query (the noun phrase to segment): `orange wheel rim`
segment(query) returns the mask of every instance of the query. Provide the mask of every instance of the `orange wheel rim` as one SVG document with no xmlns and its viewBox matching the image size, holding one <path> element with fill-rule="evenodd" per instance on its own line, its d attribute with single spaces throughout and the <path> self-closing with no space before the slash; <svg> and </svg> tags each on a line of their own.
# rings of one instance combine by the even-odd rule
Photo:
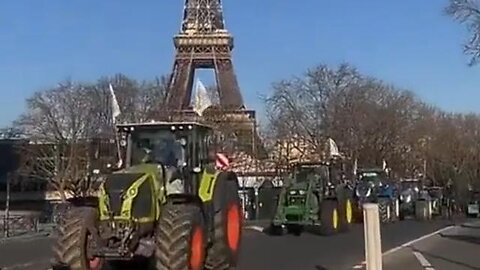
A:
<svg viewBox="0 0 480 270">
<path fill-rule="evenodd" d="M 101 259 L 99 258 L 92 258 L 94 259 L 90 259 L 88 263 L 89 263 L 89 269 L 95 270 L 100 268 L 99 267 L 101 266 Z"/>
<path fill-rule="evenodd" d="M 238 205 L 237 204 L 233 204 L 228 208 L 227 217 L 227 237 L 228 245 L 231 250 L 235 252 L 238 248 L 240 237 L 241 224 L 240 209 Z"/>
<path fill-rule="evenodd" d="M 103 259 L 102 261 L 102 259 L 98 257 L 94 257 L 90 258 L 87 254 L 88 251 L 86 250 L 89 248 L 89 244 L 92 240 L 93 242 L 91 234 L 87 231 L 86 239 L 85 244 L 85 253 L 87 258 L 86 260 L 88 267 L 88 269 L 93 270 L 97 270 L 102 268 Z"/>
<path fill-rule="evenodd" d="M 203 232 L 201 227 L 198 226 L 194 229 L 191 242 L 190 261 L 190 268 L 193 270 L 198 270 L 202 269 L 203 256 L 204 248 L 204 237 Z"/>
</svg>

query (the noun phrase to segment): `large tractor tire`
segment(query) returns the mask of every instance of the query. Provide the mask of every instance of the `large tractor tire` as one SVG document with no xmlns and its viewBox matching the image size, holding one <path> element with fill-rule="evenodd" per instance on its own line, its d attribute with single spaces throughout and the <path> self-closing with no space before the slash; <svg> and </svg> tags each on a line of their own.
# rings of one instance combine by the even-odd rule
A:
<svg viewBox="0 0 480 270">
<path fill-rule="evenodd" d="M 397 222 L 397 221 L 401 220 L 400 206 L 400 202 L 399 198 L 395 198 L 392 203 L 392 220 L 393 222 Z"/>
<path fill-rule="evenodd" d="M 352 197 L 345 193 L 344 195 L 339 198 L 338 206 L 339 224 L 339 230 L 340 232 L 344 232 L 349 231 L 354 218 L 353 208 L 354 208 Z"/>
<path fill-rule="evenodd" d="M 387 198 L 379 198 L 378 203 L 379 214 L 380 222 L 383 223 L 387 223 L 391 221 L 392 213 L 392 209 L 390 200 Z"/>
<path fill-rule="evenodd" d="M 235 177 L 231 177 L 235 179 L 228 179 L 226 174 L 220 175 L 215 186 L 213 198 L 214 218 L 213 242 L 207 253 L 205 269 L 217 270 L 234 268 L 237 264 L 241 242 L 243 221 L 242 209 L 238 192 L 238 183 Z"/>
<path fill-rule="evenodd" d="M 106 264 L 104 260 L 99 258 L 93 258 L 88 254 L 87 247 L 92 238 L 89 229 L 95 226 L 98 214 L 96 209 L 91 207 L 73 207 L 63 218 L 57 228 L 57 240 L 53 248 L 54 257 L 53 264 L 56 266 L 64 266 L 71 270 L 97 270 L 104 269 Z"/>
<path fill-rule="evenodd" d="M 338 204 L 336 200 L 325 200 L 321 202 L 320 216 L 320 220 L 321 224 L 320 229 L 320 233 L 324 235 L 332 235 L 338 232 L 339 228 L 339 221 Z"/>
<path fill-rule="evenodd" d="M 201 208 L 194 204 L 176 204 L 168 203 L 162 207 L 160 219 L 158 223 L 155 237 L 156 243 L 155 259 L 156 269 L 181 270 L 200 270 L 204 269 L 207 239 L 205 229 L 205 224 Z"/>
<path fill-rule="evenodd" d="M 363 208 L 361 204 L 360 206 L 360 202 L 356 201 L 358 202 L 353 202 L 353 206 L 352 204 L 353 210 L 353 222 L 356 223 L 363 223 Z"/>
<path fill-rule="evenodd" d="M 421 221 L 429 220 L 432 218 L 431 203 L 431 201 L 427 200 L 417 200 L 415 204 L 415 216 L 417 220 L 423 220 Z"/>
</svg>

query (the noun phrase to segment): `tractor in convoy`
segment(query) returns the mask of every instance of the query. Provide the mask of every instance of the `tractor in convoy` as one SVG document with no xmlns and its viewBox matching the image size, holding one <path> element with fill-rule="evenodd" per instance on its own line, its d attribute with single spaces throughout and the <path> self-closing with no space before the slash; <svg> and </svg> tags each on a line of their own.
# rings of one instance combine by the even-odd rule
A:
<svg viewBox="0 0 480 270">
<path fill-rule="evenodd" d="M 54 247 L 55 265 L 65 267 L 72 270 L 94 270 L 115 268 L 117 262 L 132 263 L 139 259 L 154 269 L 189 270 L 216 269 L 234 269 L 237 262 L 241 238 L 242 214 L 238 190 L 237 176 L 232 172 L 215 168 L 212 147 L 212 128 L 195 122 L 151 122 L 153 123 L 123 124 L 116 127 L 126 136 L 126 155 L 123 167 L 109 173 L 99 188 L 97 196 L 72 199 L 65 218 L 58 227 L 58 236 Z"/>
<path fill-rule="evenodd" d="M 352 221 L 352 201 L 351 191 L 342 180 L 338 162 L 325 162 L 315 161 L 313 162 L 298 162 L 292 165 L 289 175 L 285 178 L 283 187 L 278 200 L 277 208 L 270 227 L 270 232 L 277 235 L 282 234 L 285 230 L 289 233 L 299 235 L 306 229 L 311 228 L 313 232 L 325 235 L 329 235 L 348 230 Z"/>
<path fill-rule="evenodd" d="M 368 203 L 378 203 L 380 221 L 383 223 L 393 222 L 399 220 L 399 203 L 398 192 L 396 187 L 389 178 L 387 171 L 381 168 L 364 168 L 362 169 L 358 169 L 356 173 L 357 179 L 354 190 L 355 190 L 354 195 L 355 202 L 354 213 L 355 221 L 359 222 L 363 221 L 363 204 Z"/>
<path fill-rule="evenodd" d="M 405 219 L 406 217 L 413 216 L 419 220 L 428 220 L 432 218 L 433 212 L 433 201 L 429 191 L 423 187 L 422 180 L 415 178 L 411 179 L 402 179 L 399 184 L 400 186 L 400 219 Z M 435 205 L 437 211 L 440 205 Z M 437 204 L 440 201 L 436 200 Z"/>
<path fill-rule="evenodd" d="M 478 218 L 480 215 L 480 191 L 478 190 L 470 189 L 469 192 L 466 213 L 467 217 L 474 218 Z"/>
<path fill-rule="evenodd" d="M 447 208 L 445 203 L 444 188 L 439 186 L 431 186 L 426 188 L 427 191 L 430 197 L 432 204 L 432 216 L 436 216 L 445 217 L 447 212 Z"/>
</svg>

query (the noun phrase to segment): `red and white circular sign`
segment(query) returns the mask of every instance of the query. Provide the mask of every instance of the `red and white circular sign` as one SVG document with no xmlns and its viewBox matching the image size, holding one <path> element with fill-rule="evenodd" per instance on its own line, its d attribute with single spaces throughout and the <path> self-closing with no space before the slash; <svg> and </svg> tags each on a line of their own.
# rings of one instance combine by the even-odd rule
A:
<svg viewBox="0 0 480 270">
<path fill-rule="evenodd" d="M 216 167 L 219 169 L 225 169 L 230 166 L 229 160 L 225 155 L 221 153 L 217 153 L 216 156 Z"/>
</svg>

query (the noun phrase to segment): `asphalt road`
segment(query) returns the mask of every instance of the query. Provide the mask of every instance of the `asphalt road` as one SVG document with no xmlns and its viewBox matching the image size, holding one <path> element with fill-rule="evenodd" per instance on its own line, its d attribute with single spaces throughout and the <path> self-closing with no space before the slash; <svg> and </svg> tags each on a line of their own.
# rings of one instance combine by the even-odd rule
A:
<svg viewBox="0 0 480 270">
<path fill-rule="evenodd" d="M 404 247 L 383 257 L 384 269 L 399 270 L 405 269 L 414 270 L 473 270 L 480 269 L 480 258 L 479 254 L 480 246 L 480 221 L 476 221 L 475 223 L 449 228 L 440 233 Z"/>
<path fill-rule="evenodd" d="M 364 251 L 363 228 L 361 224 L 354 226 L 350 232 L 328 237 L 324 237 L 305 233 L 300 236 L 287 235 L 281 236 L 270 236 L 252 229 L 245 229 L 238 270 L 266 270 L 270 269 L 281 270 L 319 270 L 324 269 L 335 270 L 350 269 L 364 260 Z M 50 268 L 51 246 L 54 239 L 42 237 L 36 238 L 0 243 L 0 270 L 45 270 Z M 413 247 L 421 249 L 427 258 L 432 264 L 447 265 L 446 268 L 433 268 L 437 269 L 480 269 L 480 263 L 470 262 L 463 258 L 463 254 L 476 253 L 479 244 L 471 243 L 466 240 L 457 240 L 436 235 L 419 242 Z M 415 221 L 403 221 L 394 224 L 390 224 L 382 227 L 382 249 L 386 252 L 403 244 L 446 227 L 451 222 L 443 221 L 419 222 Z M 405 247 L 389 253 L 384 256 L 385 269 L 407 269 L 411 270 L 424 269 L 412 251 L 412 247 Z M 448 258 L 448 263 L 444 261 L 445 254 L 451 254 L 452 244 L 456 251 L 457 257 Z M 460 228 L 455 230 L 467 230 L 471 235 L 474 231 L 480 236 L 480 227 L 478 228 Z M 460 262 L 464 263 L 466 268 L 460 268 Z M 448 245 L 443 245 L 443 241 L 447 241 Z M 445 233 L 452 233 L 448 229 Z M 465 247 L 470 250 L 464 251 Z"/>
</svg>

